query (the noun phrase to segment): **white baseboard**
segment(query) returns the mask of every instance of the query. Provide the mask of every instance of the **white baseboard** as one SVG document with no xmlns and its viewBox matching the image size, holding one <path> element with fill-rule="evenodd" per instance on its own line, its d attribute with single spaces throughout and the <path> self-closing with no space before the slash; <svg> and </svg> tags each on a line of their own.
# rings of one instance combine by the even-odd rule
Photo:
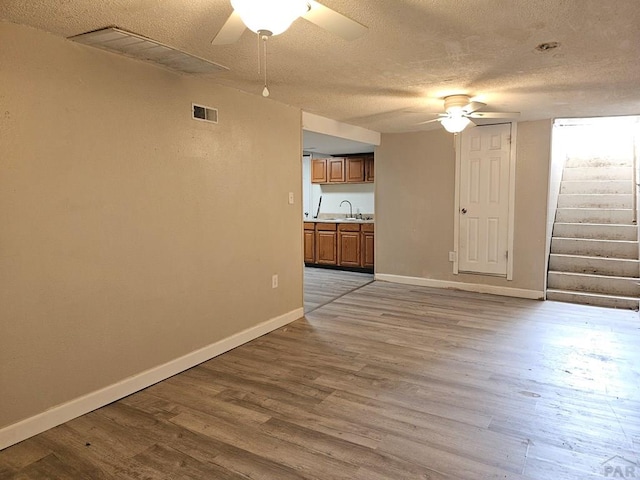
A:
<svg viewBox="0 0 640 480">
<path fill-rule="evenodd" d="M 274 318 L 178 358 L 125 379 L 117 383 L 75 399 L 9 426 L 0 430 L 0 450 L 106 405 L 197 365 L 272 331 L 301 318 L 304 314 L 303 307 Z"/>
<path fill-rule="evenodd" d="M 448 281 L 418 277 L 401 276 L 397 275 L 375 273 L 375 280 L 404 284 L 436 288 L 460 290 L 478 293 L 482 293 L 537 300 L 544 300 L 544 292 L 540 291 L 490 285 Z"/>
</svg>

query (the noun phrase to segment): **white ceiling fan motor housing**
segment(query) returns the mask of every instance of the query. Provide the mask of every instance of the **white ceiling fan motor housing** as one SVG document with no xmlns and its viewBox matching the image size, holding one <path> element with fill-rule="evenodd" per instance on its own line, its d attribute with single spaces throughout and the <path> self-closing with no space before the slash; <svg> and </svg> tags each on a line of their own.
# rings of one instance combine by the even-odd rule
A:
<svg viewBox="0 0 640 480">
<path fill-rule="evenodd" d="M 444 98 L 445 111 L 450 114 L 464 114 L 464 109 L 470 102 L 469 96 L 465 95 L 452 95 Z"/>
</svg>

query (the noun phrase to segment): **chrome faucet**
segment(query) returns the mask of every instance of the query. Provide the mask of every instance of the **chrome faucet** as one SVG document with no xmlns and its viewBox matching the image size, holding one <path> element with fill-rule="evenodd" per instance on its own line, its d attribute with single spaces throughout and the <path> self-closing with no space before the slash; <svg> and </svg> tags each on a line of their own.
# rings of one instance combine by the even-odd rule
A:
<svg viewBox="0 0 640 480">
<path fill-rule="evenodd" d="M 341 207 L 345 202 L 349 204 L 350 210 L 349 216 L 346 218 L 353 218 L 352 206 L 351 202 L 347 200 L 343 200 L 340 204 L 339 206 Z"/>
</svg>

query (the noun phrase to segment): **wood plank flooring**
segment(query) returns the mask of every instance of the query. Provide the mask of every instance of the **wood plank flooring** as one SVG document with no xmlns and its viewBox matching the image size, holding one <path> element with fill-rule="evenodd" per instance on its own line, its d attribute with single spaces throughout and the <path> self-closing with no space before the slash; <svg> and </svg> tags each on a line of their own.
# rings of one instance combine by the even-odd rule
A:
<svg viewBox="0 0 640 480">
<path fill-rule="evenodd" d="M 640 322 L 637 313 L 576 305 L 525 300 L 374 282 L 319 308 L 291 324 L 149 388 L 0 452 L 0 479 L 319 479 L 381 480 L 422 479 L 595 480 L 640 458 Z M 640 465 L 633 472 L 640 477 Z"/>
<path fill-rule="evenodd" d="M 323 268 L 309 267 L 305 267 L 304 272 L 304 311 L 307 313 L 340 297 L 369 283 L 374 280 L 373 274 L 337 270 Z"/>
</svg>

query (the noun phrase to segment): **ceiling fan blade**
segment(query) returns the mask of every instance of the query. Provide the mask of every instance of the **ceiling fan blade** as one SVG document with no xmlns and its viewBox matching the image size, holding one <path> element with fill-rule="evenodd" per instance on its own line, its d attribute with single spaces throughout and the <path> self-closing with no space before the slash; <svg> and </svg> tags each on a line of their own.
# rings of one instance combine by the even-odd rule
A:
<svg viewBox="0 0 640 480">
<path fill-rule="evenodd" d="M 520 112 L 475 112 L 465 115 L 470 118 L 516 118 L 520 116 Z"/>
<path fill-rule="evenodd" d="M 367 33 L 368 29 L 367 27 L 313 0 L 309 0 L 310 10 L 301 17 L 314 24 L 349 41 L 359 38 Z"/>
<path fill-rule="evenodd" d="M 424 109 L 416 108 L 407 108 L 402 110 L 403 113 L 411 114 L 432 115 L 446 115 L 446 113 L 444 113 L 433 111 L 425 111 Z"/>
<path fill-rule="evenodd" d="M 414 125 L 423 125 L 435 122 L 439 122 L 442 121 L 442 118 L 435 118 L 437 119 L 433 119 L 417 123 Z"/>
<path fill-rule="evenodd" d="M 471 102 L 463 108 L 463 111 L 468 114 L 476 111 L 486 106 L 486 104 L 479 102 L 475 101 L 477 102 Z"/>
<path fill-rule="evenodd" d="M 239 15 L 234 11 L 230 16 L 212 41 L 212 45 L 226 45 L 234 43 L 239 40 L 246 29 L 246 27 Z"/>
</svg>

